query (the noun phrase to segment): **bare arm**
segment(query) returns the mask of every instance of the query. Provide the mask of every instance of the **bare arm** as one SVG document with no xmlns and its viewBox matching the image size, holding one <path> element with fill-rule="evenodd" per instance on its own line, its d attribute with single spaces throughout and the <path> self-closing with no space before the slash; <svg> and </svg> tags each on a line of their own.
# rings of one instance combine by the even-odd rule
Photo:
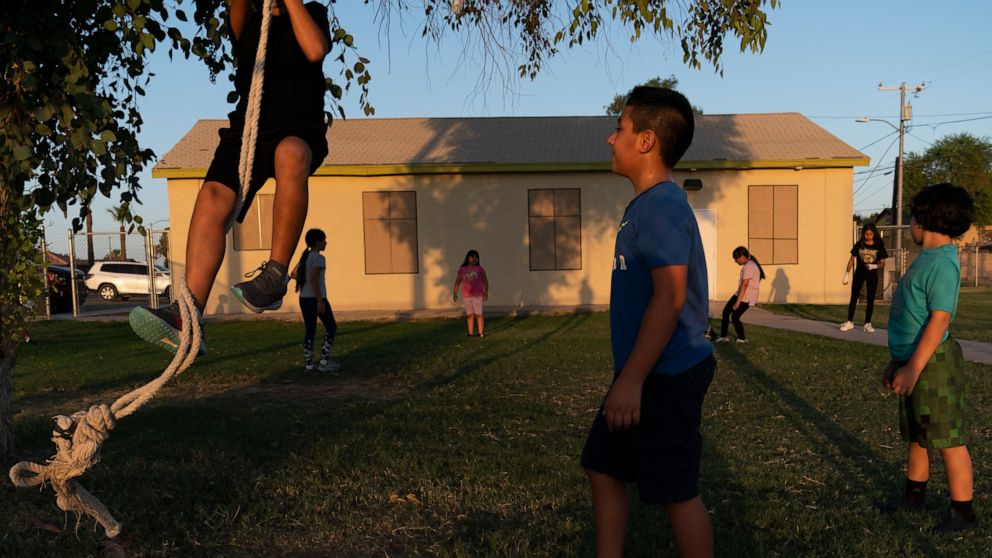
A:
<svg viewBox="0 0 992 558">
<path fill-rule="evenodd" d="M 687 266 L 663 266 L 651 270 L 653 294 L 646 308 L 633 349 L 624 367 L 612 386 L 604 404 L 603 412 L 610 430 L 624 430 L 636 426 L 640 419 L 641 392 L 644 381 L 666 348 L 675 329 L 686 300 L 687 282 Z"/>
<path fill-rule="evenodd" d="M 849 273 L 853 268 L 856 262 L 856 258 L 852 255 L 849 259 L 849 260 L 846 267 L 846 273 Z"/>
<path fill-rule="evenodd" d="M 284 4 L 290 18 L 293 30 L 298 43 L 307 59 L 314 64 L 322 61 L 329 50 L 326 35 L 316 24 L 303 4 L 302 0 L 284 0 Z"/>
<path fill-rule="evenodd" d="M 891 388 L 896 395 L 911 395 L 918 380 L 929 359 L 940 345 L 943 335 L 950 323 L 950 312 L 934 310 L 929 313 L 929 318 L 915 350 L 909 361 L 895 372 L 893 376 Z"/>
<path fill-rule="evenodd" d="M 453 288 L 453 300 L 457 302 L 458 295 L 458 291 L 461 281 L 461 275 L 457 273 L 455 282 Z"/>
<path fill-rule="evenodd" d="M 487 276 L 484 270 L 482 272 L 482 280 L 484 289 L 483 294 L 484 300 L 488 300 L 489 289 L 489 285 Z"/>
</svg>

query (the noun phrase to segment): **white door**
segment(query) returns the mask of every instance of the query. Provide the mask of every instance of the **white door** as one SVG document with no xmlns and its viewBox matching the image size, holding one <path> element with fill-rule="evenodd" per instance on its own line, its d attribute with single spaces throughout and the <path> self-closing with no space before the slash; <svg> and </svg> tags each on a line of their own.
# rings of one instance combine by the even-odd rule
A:
<svg viewBox="0 0 992 558">
<path fill-rule="evenodd" d="M 707 269 L 709 298 L 713 301 L 715 296 L 717 273 L 717 258 L 716 249 L 717 245 L 716 228 L 716 212 L 712 209 L 692 209 L 697 221 L 702 242 L 706 260 Z"/>
</svg>

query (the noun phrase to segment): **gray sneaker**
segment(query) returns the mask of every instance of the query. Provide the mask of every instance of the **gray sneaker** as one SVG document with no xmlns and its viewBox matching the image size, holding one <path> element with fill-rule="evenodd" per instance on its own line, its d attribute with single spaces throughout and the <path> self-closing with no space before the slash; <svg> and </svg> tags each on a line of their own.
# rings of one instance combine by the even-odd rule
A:
<svg viewBox="0 0 992 558">
<path fill-rule="evenodd" d="M 276 262 L 263 262 L 261 266 L 255 270 L 245 274 L 246 279 L 255 276 L 251 280 L 239 283 L 231 287 L 231 291 L 237 299 L 254 312 L 259 313 L 268 310 L 275 310 L 281 307 L 283 297 L 286 295 L 287 289 L 286 282 L 287 272 L 285 268 Z"/>
<path fill-rule="evenodd" d="M 176 301 L 168 306 L 157 309 L 140 306 L 133 309 L 129 315 L 129 323 L 133 331 L 142 339 L 175 354 L 181 341 L 182 322 L 180 309 Z M 201 340 L 198 355 L 206 354 L 205 342 L 203 340 L 203 329 L 201 320 Z"/>
</svg>

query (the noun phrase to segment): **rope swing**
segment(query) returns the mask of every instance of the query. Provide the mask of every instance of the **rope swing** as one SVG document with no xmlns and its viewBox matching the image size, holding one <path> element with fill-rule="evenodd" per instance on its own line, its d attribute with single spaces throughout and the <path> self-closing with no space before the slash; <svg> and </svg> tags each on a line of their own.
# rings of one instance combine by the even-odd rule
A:
<svg viewBox="0 0 992 558">
<path fill-rule="evenodd" d="M 196 359 L 201 343 L 200 313 L 183 278 L 179 286 L 178 302 L 182 323 L 179 347 L 172 361 L 159 377 L 119 398 L 112 405 L 100 404 L 68 416 L 60 415 L 53 418 L 56 425 L 51 436 L 58 452 L 45 465 L 27 461 L 19 462 L 10 469 L 9 475 L 13 484 L 18 487 L 44 486 L 48 482 L 56 493 L 58 507 L 64 511 L 92 516 L 105 530 L 107 537 L 114 538 L 121 532 L 122 524 L 113 517 L 105 506 L 76 480 L 100 460 L 100 448 L 117 422 L 133 413 L 157 394 L 164 385 L 190 367 Z M 250 186 L 261 105 L 265 60 L 271 14 L 272 0 L 264 0 L 260 35 L 252 77 L 243 130 L 239 170 L 240 188 L 234 210 L 225 223 L 225 233 L 230 230 L 240 212 Z"/>
</svg>

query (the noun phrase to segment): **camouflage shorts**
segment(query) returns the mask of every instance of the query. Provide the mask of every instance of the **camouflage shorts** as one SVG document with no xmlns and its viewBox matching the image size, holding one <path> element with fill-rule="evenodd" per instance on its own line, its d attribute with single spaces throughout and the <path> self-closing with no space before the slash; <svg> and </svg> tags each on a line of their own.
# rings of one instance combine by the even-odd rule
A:
<svg viewBox="0 0 992 558">
<path fill-rule="evenodd" d="M 935 352 L 927 363 L 911 395 L 899 399 L 900 429 L 903 439 L 908 442 L 916 442 L 923 448 L 943 449 L 965 445 L 964 360 L 962 349 L 956 339 L 948 338 Z"/>
</svg>

